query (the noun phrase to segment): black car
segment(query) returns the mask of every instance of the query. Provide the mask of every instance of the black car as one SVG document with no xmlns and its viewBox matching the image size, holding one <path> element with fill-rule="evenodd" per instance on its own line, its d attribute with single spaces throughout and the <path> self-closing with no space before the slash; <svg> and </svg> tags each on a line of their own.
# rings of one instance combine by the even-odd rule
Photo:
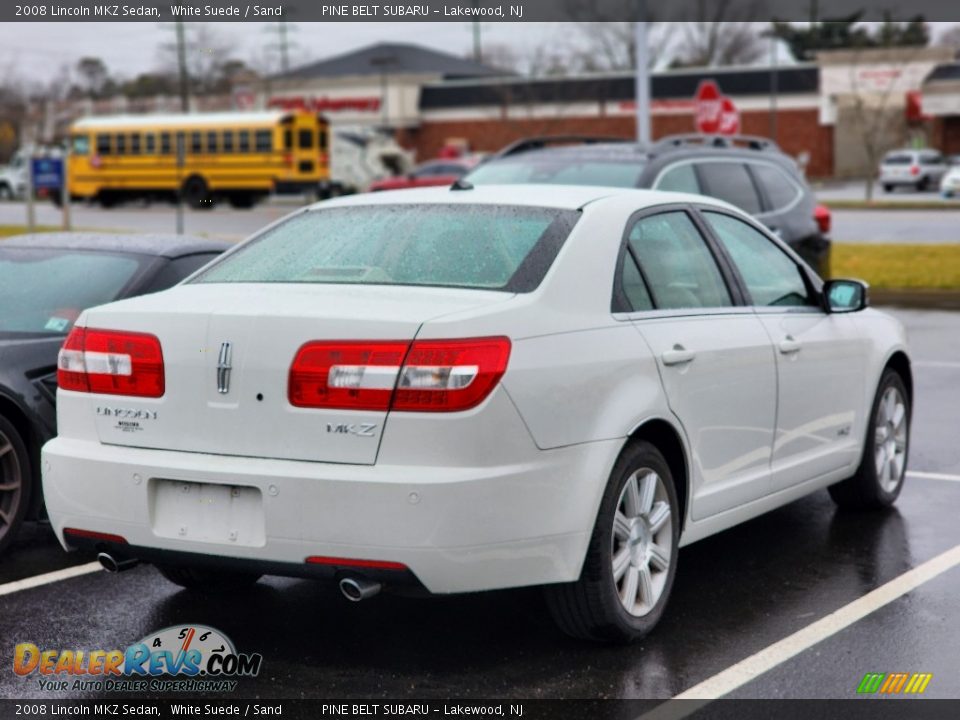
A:
<svg viewBox="0 0 960 720">
<path fill-rule="evenodd" d="M 142 236 L 72 233 L 54 233 L 16 236 L 0 243 L 0 551 L 6 548 L 25 519 L 39 516 L 42 506 L 39 459 L 41 446 L 56 434 L 55 409 L 58 351 L 68 331 L 84 309 L 111 301 L 159 291 L 175 285 L 230 247 L 230 243 L 180 236 Z"/>
<path fill-rule="evenodd" d="M 753 215 L 787 243 L 822 276 L 828 275 L 830 242 L 827 236 L 830 223 L 829 211 L 817 203 L 795 161 L 770 140 L 747 136 L 728 137 L 695 135 L 667 136 L 648 147 L 636 143 L 607 138 L 570 136 L 531 138 L 514 143 L 478 166 L 460 181 L 474 185 L 488 184 L 535 183 L 647 188 L 709 195 L 726 201 Z"/>
</svg>

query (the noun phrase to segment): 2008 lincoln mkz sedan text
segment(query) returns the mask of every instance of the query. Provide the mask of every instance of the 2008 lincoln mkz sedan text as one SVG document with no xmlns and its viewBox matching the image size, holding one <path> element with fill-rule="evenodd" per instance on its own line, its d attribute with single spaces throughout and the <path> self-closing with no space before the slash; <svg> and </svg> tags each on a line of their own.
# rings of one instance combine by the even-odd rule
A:
<svg viewBox="0 0 960 720">
<path fill-rule="evenodd" d="M 266 574 L 335 578 L 346 596 L 357 601 L 393 585 L 442 594 L 544 584 L 551 612 L 564 631 L 580 637 L 631 641 L 650 631 L 665 610 L 681 547 L 826 486 L 841 507 L 885 507 L 901 490 L 907 459 L 912 383 L 904 331 L 894 319 L 867 307 L 866 286 L 854 280 L 822 281 L 766 229 L 730 205 L 700 196 L 607 188 L 459 186 L 350 197 L 313 205 L 276 223 L 172 290 L 86 310 L 65 342 L 59 359 L 58 436 L 43 448 L 44 491 L 51 521 L 65 548 L 94 547 L 110 569 L 151 561 L 174 583 L 205 590 L 237 587 Z"/>
</svg>

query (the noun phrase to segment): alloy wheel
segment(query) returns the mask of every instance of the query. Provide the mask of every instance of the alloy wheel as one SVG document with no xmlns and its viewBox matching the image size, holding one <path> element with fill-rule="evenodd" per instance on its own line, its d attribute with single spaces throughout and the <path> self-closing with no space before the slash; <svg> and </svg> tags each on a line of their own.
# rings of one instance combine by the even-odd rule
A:
<svg viewBox="0 0 960 720">
<path fill-rule="evenodd" d="M 669 497 L 663 480 L 655 471 L 644 467 L 630 475 L 621 492 L 614 517 L 612 539 L 612 564 L 613 578 L 622 606 L 633 616 L 641 617 L 652 611 L 665 589 L 674 552 L 672 530 L 672 516 Z"/>
</svg>

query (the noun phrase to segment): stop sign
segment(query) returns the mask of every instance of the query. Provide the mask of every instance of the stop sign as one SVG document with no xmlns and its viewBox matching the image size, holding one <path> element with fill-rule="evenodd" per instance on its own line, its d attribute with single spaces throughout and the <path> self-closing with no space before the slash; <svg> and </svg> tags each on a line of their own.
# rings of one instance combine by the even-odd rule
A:
<svg viewBox="0 0 960 720">
<path fill-rule="evenodd" d="M 697 129 L 700 133 L 713 134 L 733 135 L 739 133 L 740 123 L 739 112 L 731 99 L 723 95 L 715 82 L 711 80 L 705 80 L 700 83 L 695 96 L 695 112 Z"/>
</svg>

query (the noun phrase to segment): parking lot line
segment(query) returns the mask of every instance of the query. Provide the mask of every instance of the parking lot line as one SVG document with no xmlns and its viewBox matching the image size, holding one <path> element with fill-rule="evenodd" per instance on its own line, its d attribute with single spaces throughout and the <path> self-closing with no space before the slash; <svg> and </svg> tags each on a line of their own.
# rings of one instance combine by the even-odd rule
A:
<svg viewBox="0 0 960 720">
<path fill-rule="evenodd" d="M 86 564 L 70 567 L 36 576 L 30 577 L 0 585 L 0 596 L 6 595 L 87 574 L 102 570 L 102 566 L 97 562 L 92 562 Z"/>
<path fill-rule="evenodd" d="M 818 643 L 836 634 L 870 614 L 960 564 L 960 544 L 951 548 L 826 616 L 677 695 L 672 699 L 709 701 L 726 695 Z M 681 717 L 695 711 L 703 705 L 697 702 L 675 707 L 668 702 L 642 717 L 646 720 L 662 717 Z M 684 708 L 679 715 L 678 708 Z"/>
<path fill-rule="evenodd" d="M 960 482 L 960 475 L 939 473 L 924 472 L 918 471 L 907 471 L 907 476 L 924 479 L 953 482 Z"/>
</svg>

